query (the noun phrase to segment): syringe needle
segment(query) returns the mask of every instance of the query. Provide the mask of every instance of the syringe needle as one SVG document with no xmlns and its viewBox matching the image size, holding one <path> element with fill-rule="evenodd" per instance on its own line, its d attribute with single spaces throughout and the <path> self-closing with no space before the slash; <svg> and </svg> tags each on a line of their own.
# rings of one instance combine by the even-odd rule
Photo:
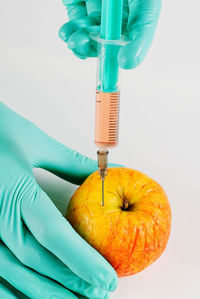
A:
<svg viewBox="0 0 200 299">
<path fill-rule="evenodd" d="M 102 179 L 102 206 L 104 206 L 104 179 Z"/>
</svg>

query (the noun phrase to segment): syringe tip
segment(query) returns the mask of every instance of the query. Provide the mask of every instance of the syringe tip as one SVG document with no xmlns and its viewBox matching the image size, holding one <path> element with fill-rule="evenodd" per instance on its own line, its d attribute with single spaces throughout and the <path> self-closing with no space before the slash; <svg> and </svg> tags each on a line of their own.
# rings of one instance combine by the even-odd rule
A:
<svg viewBox="0 0 200 299">
<path fill-rule="evenodd" d="M 99 172 L 102 182 L 102 206 L 104 206 L 104 182 L 107 172 L 108 156 L 108 152 L 107 150 L 103 150 L 101 151 L 97 151 L 98 159 L 98 164 Z"/>
</svg>

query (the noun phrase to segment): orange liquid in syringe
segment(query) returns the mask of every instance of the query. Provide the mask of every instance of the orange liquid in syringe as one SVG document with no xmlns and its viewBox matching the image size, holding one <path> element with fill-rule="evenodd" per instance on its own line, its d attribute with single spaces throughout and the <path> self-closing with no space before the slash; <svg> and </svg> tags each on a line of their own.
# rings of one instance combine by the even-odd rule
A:
<svg viewBox="0 0 200 299">
<path fill-rule="evenodd" d="M 95 145 L 101 148 L 110 148 L 116 146 L 118 143 L 119 118 L 119 104 L 120 92 L 116 92 L 110 93 L 102 92 L 97 90 L 96 95 L 96 107 L 95 140 Z"/>
</svg>

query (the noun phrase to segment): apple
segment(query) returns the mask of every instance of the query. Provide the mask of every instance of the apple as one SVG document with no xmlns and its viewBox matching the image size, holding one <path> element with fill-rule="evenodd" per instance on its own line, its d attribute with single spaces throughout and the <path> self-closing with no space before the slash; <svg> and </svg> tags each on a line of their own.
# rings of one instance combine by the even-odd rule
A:
<svg viewBox="0 0 200 299">
<path fill-rule="evenodd" d="M 70 201 L 67 210 L 66 218 L 80 235 L 100 253 L 104 256 L 109 263 L 114 267 L 119 277 L 135 274 L 145 268 L 157 259 L 161 255 L 165 248 L 169 237 L 171 226 L 171 211 L 169 202 L 166 194 L 160 185 L 148 176 L 136 170 L 121 167 L 119 168 L 108 168 L 107 175 L 105 181 L 105 203 L 102 207 L 101 200 L 102 193 L 100 176 L 97 171 L 90 175 L 75 192 Z"/>
</svg>

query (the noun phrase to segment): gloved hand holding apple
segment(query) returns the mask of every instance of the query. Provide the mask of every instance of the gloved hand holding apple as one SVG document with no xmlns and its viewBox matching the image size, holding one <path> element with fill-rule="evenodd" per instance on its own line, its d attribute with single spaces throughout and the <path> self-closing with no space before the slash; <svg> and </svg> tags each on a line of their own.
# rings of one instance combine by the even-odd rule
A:
<svg viewBox="0 0 200 299">
<path fill-rule="evenodd" d="M 101 207 L 101 188 L 100 177 L 97 171 L 97 162 L 83 156 L 51 138 L 32 123 L 17 114 L 0 102 L 0 186 L 0 276 L 31 298 L 45 298 L 54 295 L 60 298 L 81 298 L 82 294 L 85 298 L 99 299 L 108 298 L 108 292 L 114 290 L 117 285 L 117 276 L 123 276 L 133 274 L 145 268 L 161 255 L 167 243 L 170 231 L 171 219 L 171 213 L 166 194 L 158 184 L 147 176 L 135 170 L 123 168 L 109 168 L 105 183 L 105 206 Z M 75 184 L 82 184 L 73 195 L 68 207 L 66 220 L 56 208 L 47 195 L 36 182 L 32 170 L 35 167 L 43 168 Z M 9 295 L 11 291 L 4 287 L 0 288 L 0 294 L 3 298 Z M 76 230 L 83 238 L 74 231 Z M 71 227 L 70 222 L 75 229 Z"/>
<path fill-rule="evenodd" d="M 0 276 L 21 292 L 30 298 L 36 299 L 53 298 L 88 298 L 97 299 L 108 298 L 108 292 L 115 289 L 118 281 L 116 273 L 110 264 L 93 248 L 79 236 L 68 222 L 54 205 L 48 196 L 36 182 L 33 172 L 33 168 L 37 167 L 45 169 L 75 184 L 80 184 L 93 172 L 97 169 L 97 163 L 65 146 L 49 136 L 32 123 L 19 115 L 0 102 Z M 0 298 L 16 298 L 7 287 L 1 287 L 0 281 Z"/>
</svg>

